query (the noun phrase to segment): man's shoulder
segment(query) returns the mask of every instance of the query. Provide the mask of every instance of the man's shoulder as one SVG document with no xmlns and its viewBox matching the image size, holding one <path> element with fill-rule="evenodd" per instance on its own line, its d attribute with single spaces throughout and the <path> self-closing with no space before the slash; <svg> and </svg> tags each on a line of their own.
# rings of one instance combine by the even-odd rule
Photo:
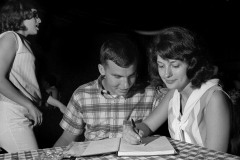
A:
<svg viewBox="0 0 240 160">
<path fill-rule="evenodd" d="M 145 91 L 147 91 L 156 92 L 157 90 L 154 86 L 150 85 L 148 85 L 145 87 Z"/>
<path fill-rule="evenodd" d="M 135 85 L 134 85 L 132 89 L 131 90 L 134 96 L 134 94 L 137 94 L 148 95 L 152 95 L 156 93 L 157 91 L 155 87 L 147 83 L 139 83 Z"/>
<path fill-rule="evenodd" d="M 97 84 L 97 80 L 92 80 L 94 81 L 91 81 L 87 83 L 80 85 L 74 92 L 75 96 L 77 94 L 87 93 L 91 94 L 99 92 L 99 89 Z"/>
</svg>

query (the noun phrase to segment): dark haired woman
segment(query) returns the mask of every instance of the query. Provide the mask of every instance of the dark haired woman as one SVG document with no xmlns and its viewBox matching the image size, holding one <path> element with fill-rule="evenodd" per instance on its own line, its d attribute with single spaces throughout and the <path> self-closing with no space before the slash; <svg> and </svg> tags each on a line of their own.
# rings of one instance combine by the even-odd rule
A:
<svg viewBox="0 0 240 160">
<path fill-rule="evenodd" d="M 169 132 L 172 138 L 206 147 L 212 149 L 226 152 L 228 148 L 230 132 L 230 100 L 227 94 L 224 92 L 219 84 L 219 79 L 215 79 L 214 68 L 209 63 L 198 45 L 194 34 L 184 28 L 178 27 L 172 27 L 161 30 L 156 36 L 150 48 L 149 69 L 153 84 L 159 86 L 164 82 L 165 86 L 170 90 L 164 98 L 159 106 L 142 123 L 138 124 L 138 128 L 140 129 L 140 135 L 145 136 L 155 131 L 168 119 L 168 126 Z M 139 136 L 130 129 L 125 131 L 124 138 L 130 143 L 137 144 Z"/>
</svg>

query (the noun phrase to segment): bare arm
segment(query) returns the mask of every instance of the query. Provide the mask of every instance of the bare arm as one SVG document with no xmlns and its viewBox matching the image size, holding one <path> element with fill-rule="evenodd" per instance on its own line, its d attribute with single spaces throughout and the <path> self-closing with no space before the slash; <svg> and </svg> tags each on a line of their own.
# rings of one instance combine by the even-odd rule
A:
<svg viewBox="0 0 240 160">
<path fill-rule="evenodd" d="M 77 136 L 78 135 L 74 135 L 67 131 L 64 131 L 63 133 L 54 145 L 53 147 L 67 146 L 68 145 L 75 140 L 76 140 Z"/>
<path fill-rule="evenodd" d="M 59 108 L 62 113 L 64 113 L 66 109 L 66 106 L 58 100 L 51 96 L 49 96 L 48 100 L 47 98 L 47 103 L 51 105 Z"/>
<path fill-rule="evenodd" d="M 169 102 L 173 95 L 174 91 L 175 90 L 170 90 L 164 97 L 157 108 L 152 112 L 151 113 L 143 122 L 154 132 L 155 131 L 167 120 L 168 116 L 168 108 Z"/>
<path fill-rule="evenodd" d="M 147 134 L 142 130 L 141 130 L 140 126 L 145 126 L 149 128 L 152 132 L 156 131 L 167 119 L 168 115 L 168 108 L 169 100 L 171 99 L 174 92 L 174 89 L 173 91 L 169 91 L 164 97 L 160 103 L 151 113 L 142 123 L 145 125 L 137 124 L 137 128 L 140 129 L 139 132 L 139 134 L 136 134 L 133 130 L 131 126 L 124 127 L 123 134 L 123 139 L 127 142 L 131 144 L 139 144 L 139 138 L 140 140 L 142 136 L 148 136 L 148 132 Z"/>
<path fill-rule="evenodd" d="M 230 104 L 227 100 L 227 98 L 225 94 L 221 91 L 215 91 L 212 96 L 208 104 L 206 111 L 205 121 L 206 121 L 207 132 L 206 147 L 215 150 L 226 152 L 228 148 L 228 145 L 230 133 Z"/>
<path fill-rule="evenodd" d="M 12 63 L 13 63 L 17 49 L 17 43 L 13 34 L 5 34 L 0 40 L 0 93 L 2 94 L 13 101 L 21 105 L 22 106 L 27 108 L 30 114 L 30 118 L 34 120 L 34 125 L 35 125 L 42 122 L 42 114 L 35 106 L 31 101 L 15 88 L 8 78 Z"/>
</svg>

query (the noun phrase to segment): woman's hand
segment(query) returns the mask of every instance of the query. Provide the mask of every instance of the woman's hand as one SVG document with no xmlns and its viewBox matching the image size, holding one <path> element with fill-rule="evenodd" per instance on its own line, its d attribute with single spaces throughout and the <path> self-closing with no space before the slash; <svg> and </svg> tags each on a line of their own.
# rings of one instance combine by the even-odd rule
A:
<svg viewBox="0 0 240 160">
<path fill-rule="evenodd" d="M 42 115 L 41 111 L 37 110 L 39 109 L 33 105 L 34 106 L 28 107 L 29 114 L 25 116 L 31 120 L 33 120 L 33 126 L 40 125 L 41 125 L 42 121 Z"/>
<path fill-rule="evenodd" d="M 127 143 L 132 144 L 136 144 L 134 145 L 141 144 L 141 140 L 143 133 L 140 129 L 139 131 L 134 130 L 132 126 L 130 125 L 124 125 L 123 128 L 123 138 Z"/>
</svg>

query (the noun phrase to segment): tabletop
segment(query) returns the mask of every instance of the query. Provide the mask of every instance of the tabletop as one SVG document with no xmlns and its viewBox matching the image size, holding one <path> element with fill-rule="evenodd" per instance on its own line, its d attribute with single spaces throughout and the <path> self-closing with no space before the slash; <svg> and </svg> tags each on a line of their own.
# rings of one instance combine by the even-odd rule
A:
<svg viewBox="0 0 240 160">
<path fill-rule="evenodd" d="M 97 156 L 86 157 L 76 158 L 76 160 L 129 160 L 180 160 L 240 160 L 240 157 L 222 152 L 214 151 L 215 150 L 210 150 L 206 148 L 188 143 L 176 140 L 169 138 L 170 143 L 171 143 L 177 152 L 177 154 L 173 155 L 152 156 L 136 157 L 119 157 L 115 154 L 113 154 Z M 30 151 L 20 152 L 14 153 L 0 154 L 0 160 L 40 160 L 41 155 L 46 154 L 50 154 L 54 155 L 55 153 L 55 159 L 53 158 L 47 158 L 53 160 L 57 160 L 56 155 L 60 155 L 65 148 L 66 147 L 56 147 L 54 148 L 49 148 Z"/>
</svg>

